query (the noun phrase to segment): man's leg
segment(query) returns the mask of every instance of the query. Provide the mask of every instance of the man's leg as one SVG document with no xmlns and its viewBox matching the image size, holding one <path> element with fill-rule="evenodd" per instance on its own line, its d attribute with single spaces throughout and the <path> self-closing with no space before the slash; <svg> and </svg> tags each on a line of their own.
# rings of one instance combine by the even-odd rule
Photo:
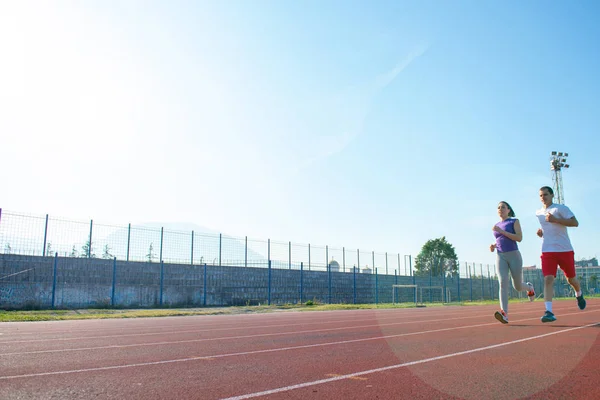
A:
<svg viewBox="0 0 600 400">
<path fill-rule="evenodd" d="M 548 276 L 544 276 L 544 282 L 545 286 L 544 291 L 544 301 L 551 304 L 552 302 L 553 297 L 554 287 L 553 288 L 555 277 L 552 275 L 546 275 Z M 546 308 L 548 311 L 552 311 L 551 305 L 550 304 L 550 309 Z"/>
<path fill-rule="evenodd" d="M 577 296 L 577 293 L 580 293 L 581 289 L 580 283 L 577 277 L 576 276 L 571 278 L 567 277 L 567 280 L 568 282 L 574 290 Z"/>
<path fill-rule="evenodd" d="M 559 266 L 563 270 L 568 282 L 575 292 L 576 300 L 577 298 L 578 307 L 582 310 L 586 308 L 586 302 L 583 296 L 580 283 L 576 275 L 575 263 L 574 256 L 574 252 L 566 252 L 560 255 Z"/>
<path fill-rule="evenodd" d="M 544 277 L 544 296 L 546 312 L 541 319 L 542 322 L 552 322 L 557 320 L 552 311 L 552 300 L 554 292 L 554 287 L 553 287 L 556 274 L 558 267 L 558 263 L 555 253 L 542 253 L 541 259 L 542 263 L 542 270 Z"/>
</svg>

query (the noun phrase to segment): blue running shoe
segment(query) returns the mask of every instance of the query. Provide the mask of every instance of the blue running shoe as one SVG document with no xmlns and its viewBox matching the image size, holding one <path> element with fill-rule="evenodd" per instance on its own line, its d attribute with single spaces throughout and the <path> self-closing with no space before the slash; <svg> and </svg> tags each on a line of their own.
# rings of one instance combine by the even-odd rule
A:
<svg viewBox="0 0 600 400">
<path fill-rule="evenodd" d="M 541 316 L 541 322 L 547 323 L 545 322 L 551 322 L 556 321 L 556 318 L 552 312 L 548 311 L 547 310 L 542 318 Z"/>
<path fill-rule="evenodd" d="M 583 295 L 576 297 L 577 299 L 578 306 L 580 310 L 584 310 L 586 307 L 586 301 L 583 297 Z"/>
</svg>

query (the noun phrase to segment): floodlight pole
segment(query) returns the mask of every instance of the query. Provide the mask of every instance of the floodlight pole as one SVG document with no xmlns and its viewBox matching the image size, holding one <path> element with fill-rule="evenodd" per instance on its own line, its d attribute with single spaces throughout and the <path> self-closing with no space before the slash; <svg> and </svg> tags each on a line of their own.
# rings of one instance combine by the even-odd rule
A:
<svg viewBox="0 0 600 400">
<path fill-rule="evenodd" d="M 558 204 L 564 204 L 564 197 L 562 177 L 562 168 L 569 168 L 570 164 L 566 164 L 568 153 L 553 151 L 551 153 L 551 163 L 550 161 L 551 170 L 553 173 L 553 188 L 555 196 L 555 202 Z"/>
</svg>

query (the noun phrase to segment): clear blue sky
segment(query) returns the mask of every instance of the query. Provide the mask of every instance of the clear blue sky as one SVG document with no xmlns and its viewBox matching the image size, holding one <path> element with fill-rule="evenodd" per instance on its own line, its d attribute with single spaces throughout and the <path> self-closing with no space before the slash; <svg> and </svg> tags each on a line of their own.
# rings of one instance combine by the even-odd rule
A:
<svg viewBox="0 0 600 400">
<path fill-rule="evenodd" d="M 521 220 L 525 238 L 521 244 L 525 265 L 539 264 L 540 240 L 535 236 L 539 186 L 552 184 L 548 158 L 552 150 L 568 152 L 571 168 L 564 173 L 565 199 L 581 223 L 570 231 L 577 258 L 598 256 L 600 241 L 598 227 L 600 99 L 600 6 L 594 1 L 561 2 L 401 1 L 66 1 L 33 2 L 0 0 L 0 130 L 2 137 L 2 207 L 10 210 L 119 223 L 188 222 L 231 235 L 416 255 L 426 240 L 444 236 L 455 246 L 461 262 L 495 263 L 489 249 L 498 200 L 508 200 Z"/>
</svg>

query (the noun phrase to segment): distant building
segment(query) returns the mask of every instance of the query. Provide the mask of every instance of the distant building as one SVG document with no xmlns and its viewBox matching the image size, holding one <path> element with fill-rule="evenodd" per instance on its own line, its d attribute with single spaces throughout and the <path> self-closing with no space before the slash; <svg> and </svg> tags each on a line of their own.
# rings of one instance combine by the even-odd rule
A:
<svg viewBox="0 0 600 400">
<path fill-rule="evenodd" d="M 597 267 L 598 265 L 598 261 L 596 257 L 589 259 L 583 259 L 575 262 L 575 265 L 578 267 Z"/>
<path fill-rule="evenodd" d="M 340 266 L 338 262 L 334 260 L 332 260 L 329 264 L 329 268 L 331 272 L 340 272 Z"/>
</svg>

